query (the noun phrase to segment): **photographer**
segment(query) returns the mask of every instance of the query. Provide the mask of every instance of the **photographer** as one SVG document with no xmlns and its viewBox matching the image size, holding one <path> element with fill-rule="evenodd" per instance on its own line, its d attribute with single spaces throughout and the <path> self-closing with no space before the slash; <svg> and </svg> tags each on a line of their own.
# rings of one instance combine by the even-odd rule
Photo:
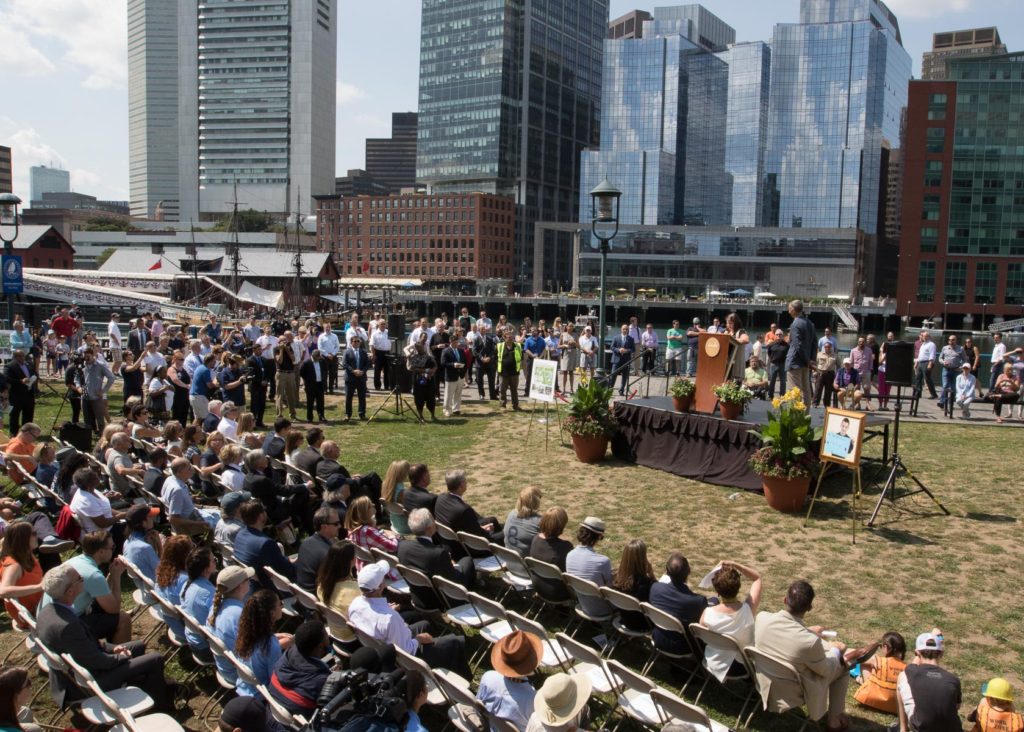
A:
<svg viewBox="0 0 1024 732">
<path fill-rule="evenodd" d="M 245 362 L 244 375 L 249 387 L 250 399 L 250 408 L 255 417 L 257 429 L 266 429 L 267 425 L 263 421 L 266 407 L 267 389 L 270 376 L 267 372 L 265 362 L 258 350 L 249 354 Z"/>
<path fill-rule="evenodd" d="M 84 357 L 76 354 L 71 360 L 71 362 L 65 373 L 64 382 L 67 389 L 67 399 L 72 411 L 72 423 L 78 423 L 81 415 L 82 407 L 82 395 L 84 392 L 84 377 L 82 369 L 84 362 Z"/>
</svg>

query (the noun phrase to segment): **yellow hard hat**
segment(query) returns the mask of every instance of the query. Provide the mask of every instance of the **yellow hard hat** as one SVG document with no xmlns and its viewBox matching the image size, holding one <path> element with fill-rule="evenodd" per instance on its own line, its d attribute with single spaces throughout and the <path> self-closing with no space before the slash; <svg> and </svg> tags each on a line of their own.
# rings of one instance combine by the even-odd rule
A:
<svg viewBox="0 0 1024 732">
<path fill-rule="evenodd" d="M 993 698 L 1009 702 L 1013 702 L 1013 689 L 1009 682 L 1002 678 L 997 677 L 992 679 L 985 684 L 983 691 L 984 696 Z"/>
</svg>

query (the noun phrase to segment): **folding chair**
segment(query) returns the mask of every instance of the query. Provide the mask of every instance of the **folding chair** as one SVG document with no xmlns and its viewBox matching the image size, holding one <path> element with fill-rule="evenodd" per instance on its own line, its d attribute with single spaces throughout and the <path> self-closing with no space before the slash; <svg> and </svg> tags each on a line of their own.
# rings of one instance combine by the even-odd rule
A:
<svg viewBox="0 0 1024 732">
<path fill-rule="evenodd" d="M 501 563 L 493 554 L 488 540 L 481 536 L 461 531 L 457 533 L 457 538 L 472 558 L 477 572 L 484 575 L 492 574 L 501 571 L 502 567 Z M 485 554 L 485 556 L 476 556 L 479 554 Z"/>
<path fill-rule="evenodd" d="M 201 710 L 198 716 L 207 723 L 209 712 L 212 709 L 228 695 L 235 692 L 237 680 L 237 675 L 229 676 L 224 673 L 221 667 L 229 668 L 234 672 L 234 667 L 228 655 L 228 650 L 224 644 L 207 625 L 199 625 L 200 629 L 206 639 L 216 663 L 218 659 L 222 663 L 215 665 L 215 677 L 220 689 L 211 696 Z"/>
<path fill-rule="evenodd" d="M 503 601 L 511 591 L 518 594 L 533 593 L 534 589 L 532 578 L 529 569 L 518 553 L 491 542 L 488 547 L 500 563 L 504 571 L 499 575 L 506 586 L 505 592 L 499 597 L 499 601 Z"/>
<path fill-rule="evenodd" d="M 568 660 L 576 662 L 567 670 L 571 674 L 585 674 L 591 679 L 593 690 L 605 694 L 617 692 L 620 687 L 613 680 L 598 650 L 592 648 L 563 632 L 559 632 L 554 636 L 567 655 Z"/>
<path fill-rule="evenodd" d="M 435 706 L 446 705 L 451 703 L 439 686 L 435 678 L 435 672 L 426 662 L 396 646 L 395 650 L 396 656 L 396 664 L 401 668 L 407 671 L 416 671 L 424 677 L 428 694 L 427 703 Z"/>
<path fill-rule="evenodd" d="M 184 728 L 172 716 L 162 713 L 152 713 L 136 718 L 131 711 L 118 705 L 117 700 L 101 690 L 97 696 L 104 707 L 118 723 L 109 732 L 184 732 Z"/>
<path fill-rule="evenodd" d="M 466 589 L 460 585 L 443 577 L 435 576 L 433 580 L 436 589 L 448 606 L 443 616 L 445 620 L 463 630 L 470 628 L 479 630 L 504 618 L 504 613 L 500 616 L 495 616 L 483 611 L 472 602 Z M 470 659 L 470 666 L 474 671 L 490 646 L 484 645 Z"/>
<path fill-rule="evenodd" d="M 207 642 L 204 654 L 202 650 L 198 650 L 190 642 L 189 645 L 190 654 L 197 668 L 193 675 L 196 676 L 203 671 L 215 666 L 212 653 L 209 649 L 209 645 Z M 205 642 L 206 636 L 203 630 L 201 623 L 194 618 L 185 610 L 181 609 L 180 613 L 187 630 L 196 635 L 202 637 Z"/>
<path fill-rule="evenodd" d="M 171 623 L 175 621 L 180 622 L 182 626 L 182 631 L 184 628 L 184 622 L 180 608 L 170 602 L 157 592 L 154 592 L 154 598 L 156 599 L 159 610 L 163 618 L 163 622 L 167 627 L 167 631 L 166 635 L 169 642 L 175 649 L 171 655 L 166 657 L 168 662 L 173 658 L 184 648 L 190 648 L 187 639 L 183 633 L 178 634 L 172 626 Z"/>
<path fill-rule="evenodd" d="M 660 720 L 651 695 L 652 691 L 657 688 L 655 683 L 646 677 L 627 668 L 622 664 L 614 660 L 608 659 L 606 663 L 610 676 L 617 687 L 622 689 L 617 696 L 617 705 L 627 717 L 650 729 L 660 729 Z M 619 729 L 621 719 L 614 729 Z"/>
<path fill-rule="evenodd" d="M 59 656 L 75 682 L 83 692 L 93 695 L 79 702 L 75 702 L 82 714 L 91 724 L 107 726 L 117 724 L 120 720 L 116 718 L 102 701 L 101 696 L 107 696 L 117 708 L 124 710 L 131 714 L 142 714 L 154 707 L 155 703 L 151 697 L 138 687 L 128 686 L 108 691 L 103 690 L 90 672 L 75 661 L 71 655 L 66 653 Z"/>
<path fill-rule="evenodd" d="M 557 667 L 562 670 L 566 670 L 569 655 L 557 640 L 550 638 L 544 627 L 539 622 L 532 620 L 512 611 L 507 611 L 506 618 L 513 629 L 531 633 L 539 637 L 543 643 L 543 653 L 539 666 L 548 668 Z"/>
<path fill-rule="evenodd" d="M 757 675 L 763 675 L 769 679 L 797 685 L 803 690 L 803 681 L 799 673 L 793 665 L 783 660 L 775 658 L 752 646 L 748 646 L 744 649 L 755 673 L 755 682 L 760 693 L 760 681 Z M 767 702 L 762 702 L 763 709 L 771 713 L 780 714 L 800 709 L 802 705 L 791 705 L 787 703 L 777 702 L 775 709 L 769 709 Z M 757 711 L 756 702 L 743 726 L 748 728 Z M 811 720 L 805 715 L 802 724 L 798 732 L 802 731 Z"/>
<path fill-rule="evenodd" d="M 297 618 L 302 618 L 302 611 L 297 607 L 298 603 L 294 594 L 294 585 L 288 579 L 272 568 L 268 566 L 264 566 L 263 568 L 281 599 L 283 612 L 284 617 Z"/>
<path fill-rule="evenodd" d="M 6 599 L 13 609 L 11 616 L 11 633 L 24 633 L 24 647 L 39 659 L 43 659 L 38 648 L 38 643 L 35 638 L 36 624 L 34 616 L 15 598 Z M 23 646 L 19 643 L 15 643 L 0 663 L 1 666 L 7 664 L 11 656 Z M 49 670 L 40 663 L 40 668 L 45 672 Z M 19 628 L 18 623 L 25 627 Z"/>
<path fill-rule="evenodd" d="M 602 586 L 600 590 L 600 595 L 620 613 L 612 619 L 612 626 L 617 634 L 608 649 L 609 656 L 622 641 L 640 641 L 653 644 L 650 622 L 644 616 L 644 612 L 638 599 L 630 595 L 607 586 Z M 644 624 L 648 627 L 643 630 L 636 630 L 626 625 L 622 618 L 622 614 L 627 612 L 644 617 Z"/>
<path fill-rule="evenodd" d="M 412 606 L 432 619 L 442 619 L 446 604 L 437 590 L 429 576 L 417 569 L 399 564 L 396 569 L 410 587 Z M 430 601 L 423 599 L 423 595 L 433 597 L 434 601 L 431 605 L 423 604 Z M 412 588 L 418 588 L 421 593 L 412 592 Z"/>
<path fill-rule="evenodd" d="M 468 601 L 483 614 L 496 618 L 496 621 L 484 626 L 479 629 L 480 635 L 490 644 L 496 643 L 506 636 L 512 633 L 513 629 L 508 621 L 505 608 L 499 603 L 474 592 L 467 592 Z"/>
<path fill-rule="evenodd" d="M 468 682 L 462 684 L 454 682 L 447 676 L 437 675 L 436 680 L 439 687 L 452 704 L 448 712 L 449 723 L 460 732 L 486 732 L 486 711 L 470 690 Z"/>
<path fill-rule="evenodd" d="M 524 561 L 531 575 L 536 597 L 541 600 L 542 605 L 561 611 L 576 607 L 577 603 L 563 577 L 560 569 L 555 565 L 541 561 L 531 557 L 525 557 Z M 538 582 L 539 579 L 557 583 L 562 592 L 550 592 L 550 586 L 544 582 Z M 570 613 L 570 624 L 573 618 Z"/>
<path fill-rule="evenodd" d="M 674 722 L 692 725 L 699 732 L 728 732 L 728 728 L 720 723 L 710 719 L 706 712 L 698 706 L 688 703 L 683 699 L 660 688 L 655 688 L 649 693 L 660 720 L 664 724 Z"/>
<path fill-rule="evenodd" d="M 662 657 L 674 663 L 687 663 L 692 666 L 692 670 L 678 693 L 682 695 L 690 682 L 701 668 L 700 661 L 702 654 L 678 618 L 648 603 L 640 603 L 645 615 L 654 626 L 665 632 L 678 634 L 688 650 L 678 652 L 668 650 L 659 646 L 652 641 L 652 653 L 642 669 L 643 673 L 648 673 L 654 665 L 658 658 Z"/>
<path fill-rule="evenodd" d="M 378 561 L 374 556 L 369 548 L 353 543 L 356 559 L 361 562 L 369 564 Z"/>
<path fill-rule="evenodd" d="M 136 587 L 132 594 L 136 607 L 131 617 L 132 623 L 148 609 L 150 615 L 157 621 L 157 625 L 142 639 L 148 642 L 157 636 L 165 622 L 159 607 L 155 585 L 135 564 L 122 555 L 121 558 L 126 566 L 126 571 Z"/>
<path fill-rule="evenodd" d="M 743 699 L 743 704 L 737 717 L 735 727 L 739 725 L 747 706 L 757 693 L 756 675 L 752 663 L 742 647 L 731 637 L 712 630 L 698 623 L 691 623 L 689 627 L 689 631 L 695 639 L 704 643 L 706 647 L 718 649 L 722 651 L 734 653 L 736 658 L 744 667 L 745 671 L 744 675 L 726 675 L 725 679 L 719 682 L 722 687 L 732 693 L 728 686 L 729 681 L 738 681 L 749 686 L 748 692 Z M 706 655 L 701 662 L 705 670 L 705 680 L 696 698 L 694 703 L 699 705 L 701 697 L 709 681 L 713 678 L 717 681 L 717 677 L 708 670 Z"/>
<path fill-rule="evenodd" d="M 306 719 L 300 715 L 291 712 L 272 696 L 268 688 L 264 685 L 258 685 L 257 688 L 260 694 L 266 702 L 272 716 L 278 723 L 287 728 L 293 730 L 298 730 L 307 728 L 308 723 Z"/>
<path fill-rule="evenodd" d="M 585 611 L 578 600 L 585 597 L 595 601 L 606 602 L 600 591 L 600 587 L 592 581 L 564 572 L 562 576 L 568 588 L 575 593 L 577 600 L 574 610 L 578 618 L 594 625 L 603 630 L 605 625 L 611 622 L 615 612 L 610 610 L 605 614 L 596 615 Z"/>
</svg>

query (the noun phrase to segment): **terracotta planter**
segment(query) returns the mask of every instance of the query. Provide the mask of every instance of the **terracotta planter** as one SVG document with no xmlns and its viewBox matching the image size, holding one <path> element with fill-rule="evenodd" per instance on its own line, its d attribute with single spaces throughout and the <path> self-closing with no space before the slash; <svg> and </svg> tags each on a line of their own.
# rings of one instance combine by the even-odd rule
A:
<svg viewBox="0 0 1024 732">
<path fill-rule="evenodd" d="M 604 458 L 606 453 L 609 440 L 608 436 L 601 436 L 597 437 L 578 435 L 571 435 L 572 442 L 577 459 L 581 462 L 586 463 L 596 463 L 601 462 Z"/>
<path fill-rule="evenodd" d="M 683 413 L 689 412 L 693 401 L 693 395 L 682 397 L 673 396 L 672 400 L 675 410 Z"/>
<path fill-rule="evenodd" d="M 738 418 L 742 415 L 744 409 L 744 405 L 740 404 L 724 402 L 719 402 L 720 413 L 722 418 L 726 420 L 734 420 Z"/>
<path fill-rule="evenodd" d="M 801 511 L 807 494 L 811 480 L 810 476 L 795 478 L 783 478 L 762 476 L 762 484 L 767 504 L 778 511 L 792 513 Z"/>
</svg>

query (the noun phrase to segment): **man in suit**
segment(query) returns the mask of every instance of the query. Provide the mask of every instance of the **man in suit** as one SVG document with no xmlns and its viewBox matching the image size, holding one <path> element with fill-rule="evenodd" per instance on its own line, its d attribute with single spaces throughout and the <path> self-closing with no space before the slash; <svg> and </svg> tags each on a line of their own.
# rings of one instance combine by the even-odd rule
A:
<svg viewBox="0 0 1024 732">
<path fill-rule="evenodd" d="M 256 568 L 256 579 L 262 589 L 273 589 L 273 584 L 265 571 L 265 567 L 270 567 L 292 582 L 296 580 L 296 568 L 288 559 L 277 542 L 263 531 L 269 519 L 266 508 L 260 500 L 253 499 L 243 503 L 240 509 L 240 517 L 246 526 L 236 534 L 233 548 L 235 559 L 244 565 Z"/>
<path fill-rule="evenodd" d="M 139 640 L 117 645 L 100 642 L 85 623 L 75 613 L 71 607 L 82 590 L 82 580 L 75 568 L 67 564 L 62 564 L 48 571 L 43 579 L 42 588 L 52 601 L 40 610 L 37 619 L 37 636 L 46 647 L 58 653 L 67 653 L 90 672 L 103 690 L 112 690 L 129 683 L 136 685 L 152 697 L 158 710 L 173 711 L 173 693 L 164 677 L 164 656 L 159 653 L 145 653 L 145 644 Z M 82 694 L 71 678 L 51 668 L 50 673 L 51 693 L 56 704 L 62 708 L 69 702 L 81 698 Z"/>
<path fill-rule="evenodd" d="M 613 373 L 620 368 L 621 380 L 619 394 L 625 396 L 629 375 L 629 370 L 627 365 L 633 357 L 635 348 L 635 340 L 629 334 L 629 325 L 623 324 L 620 329 L 620 334 L 614 338 L 611 347 L 611 369 Z M 610 382 L 614 386 L 614 377 Z M 598 348 L 601 348 L 600 342 Z"/>
<path fill-rule="evenodd" d="M 248 357 L 245 362 L 245 366 L 248 373 L 248 381 L 250 396 L 250 407 L 256 419 L 256 428 L 265 429 L 264 418 L 267 396 L 267 389 L 269 376 L 267 372 L 264 360 L 261 356 L 257 348 Z"/>
<path fill-rule="evenodd" d="M 293 459 L 294 466 L 311 476 L 315 476 L 317 472 L 317 466 L 323 459 L 320 449 L 324 441 L 324 434 L 322 428 L 314 427 L 308 430 L 306 438 L 307 442 L 307 446 L 300 451 Z"/>
<path fill-rule="evenodd" d="M 418 508 L 425 508 L 433 514 L 438 496 L 428 490 L 431 478 L 428 467 L 424 464 L 415 464 L 410 467 L 409 474 L 410 487 L 402 495 L 402 505 L 409 513 Z"/>
<path fill-rule="evenodd" d="M 504 535 L 501 526 L 495 517 L 481 517 L 463 498 L 468 487 L 465 473 L 459 469 L 446 472 L 445 479 L 447 492 L 440 494 L 437 498 L 434 510 L 435 519 L 457 532 L 462 531 L 483 537 L 489 541 L 504 546 Z M 461 544 L 448 547 L 460 558 L 463 552 Z"/>
<path fill-rule="evenodd" d="M 276 419 L 273 424 L 273 433 L 267 436 L 262 447 L 262 451 L 269 457 L 275 458 L 283 461 L 285 457 L 284 453 L 285 443 L 284 436 L 291 428 L 292 424 L 290 420 L 282 416 Z"/>
<path fill-rule="evenodd" d="M 441 576 L 470 590 L 474 588 L 476 577 L 475 566 L 471 557 L 462 557 L 457 563 L 453 562 L 450 552 L 445 546 L 435 543 L 436 525 L 427 508 L 420 508 L 413 511 L 408 518 L 409 527 L 416 539 L 399 541 L 397 553 L 400 562 L 404 565 L 422 571 L 430 577 Z M 413 586 L 411 589 L 420 607 L 431 609 L 438 609 L 436 593 Z"/>
<path fill-rule="evenodd" d="M 668 559 L 666 565 L 666 573 L 669 579 L 669 583 L 659 582 L 652 585 L 649 600 L 651 605 L 670 614 L 679 620 L 685 629 L 692 623 L 699 622 L 707 603 L 706 597 L 692 593 L 686 583 L 690 572 L 690 566 L 686 557 L 678 552 L 673 552 Z M 686 640 L 677 633 L 656 628 L 653 632 L 653 639 L 655 647 L 674 653 L 683 653 L 690 650 Z"/>
<path fill-rule="evenodd" d="M 461 329 L 457 327 L 455 331 L 455 337 L 442 352 L 440 364 L 445 384 L 445 390 L 443 411 L 446 417 L 460 413 L 466 367 L 465 358 L 461 349 L 464 342 L 461 335 Z"/>
<path fill-rule="evenodd" d="M 803 684 L 796 684 L 758 673 L 758 685 L 766 708 L 781 710 L 806 705 L 809 718 L 816 721 L 828 712 L 828 730 L 839 730 L 846 724 L 844 711 L 848 685 L 850 679 L 847 658 L 856 656 L 858 651 L 847 652 L 845 644 L 832 641 L 831 648 L 826 648 L 821 637 L 822 628 L 818 626 L 807 627 L 803 618 L 811 610 L 815 593 L 810 584 L 801 579 L 790 584 L 784 602 L 784 609 L 775 613 L 761 611 L 755 619 L 755 647 L 760 651 L 791 664 L 800 675 Z"/>
<path fill-rule="evenodd" d="M 307 422 L 313 422 L 313 415 L 315 407 L 318 423 L 325 421 L 324 408 L 324 402 L 328 377 L 326 367 L 318 350 L 313 350 L 310 360 L 303 362 L 300 368 L 300 375 L 305 389 Z"/>
<path fill-rule="evenodd" d="M 137 360 L 145 349 L 146 344 L 150 339 L 150 333 L 145 327 L 144 320 L 140 318 L 135 321 L 133 329 L 129 332 L 128 339 L 128 348 Z"/>
<path fill-rule="evenodd" d="M 370 358 L 365 349 L 362 339 L 359 335 L 352 335 L 350 342 L 350 346 L 344 353 L 342 363 L 344 369 L 346 397 L 345 403 L 346 421 L 351 420 L 353 395 L 358 395 L 358 402 L 359 420 L 366 420 L 367 373 L 371 365 Z"/>
<path fill-rule="evenodd" d="M 497 392 L 495 382 L 497 370 L 497 349 L 498 341 L 484 322 L 478 320 L 478 335 L 473 344 L 473 359 L 476 365 L 477 372 L 476 376 L 479 396 L 482 401 L 485 397 L 484 386 L 485 377 L 487 382 L 489 399 L 493 401 L 497 399 Z"/>
<path fill-rule="evenodd" d="M 14 358 L 6 367 L 4 373 L 8 388 L 9 401 L 11 408 L 9 419 L 10 435 L 16 435 L 21 425 L 33 421 L 36 395 L 38 391 L 38 377 L 31 362 L 26 359 L 26 354 L 22 349 L 14 350 Z"/>
<path fill-rule="evenodd" d="M 333 476 L 339 475 L 346 479 L 352 478 L 349 472 L 338 460 L 340 453 L 340 448 L 336 442 L 328 440 L 320 442 L 319 449 L 321 455 L 321 459 L 316 465 L 315 472 L 315 476 L 326 484 Z"/>
</svg>

